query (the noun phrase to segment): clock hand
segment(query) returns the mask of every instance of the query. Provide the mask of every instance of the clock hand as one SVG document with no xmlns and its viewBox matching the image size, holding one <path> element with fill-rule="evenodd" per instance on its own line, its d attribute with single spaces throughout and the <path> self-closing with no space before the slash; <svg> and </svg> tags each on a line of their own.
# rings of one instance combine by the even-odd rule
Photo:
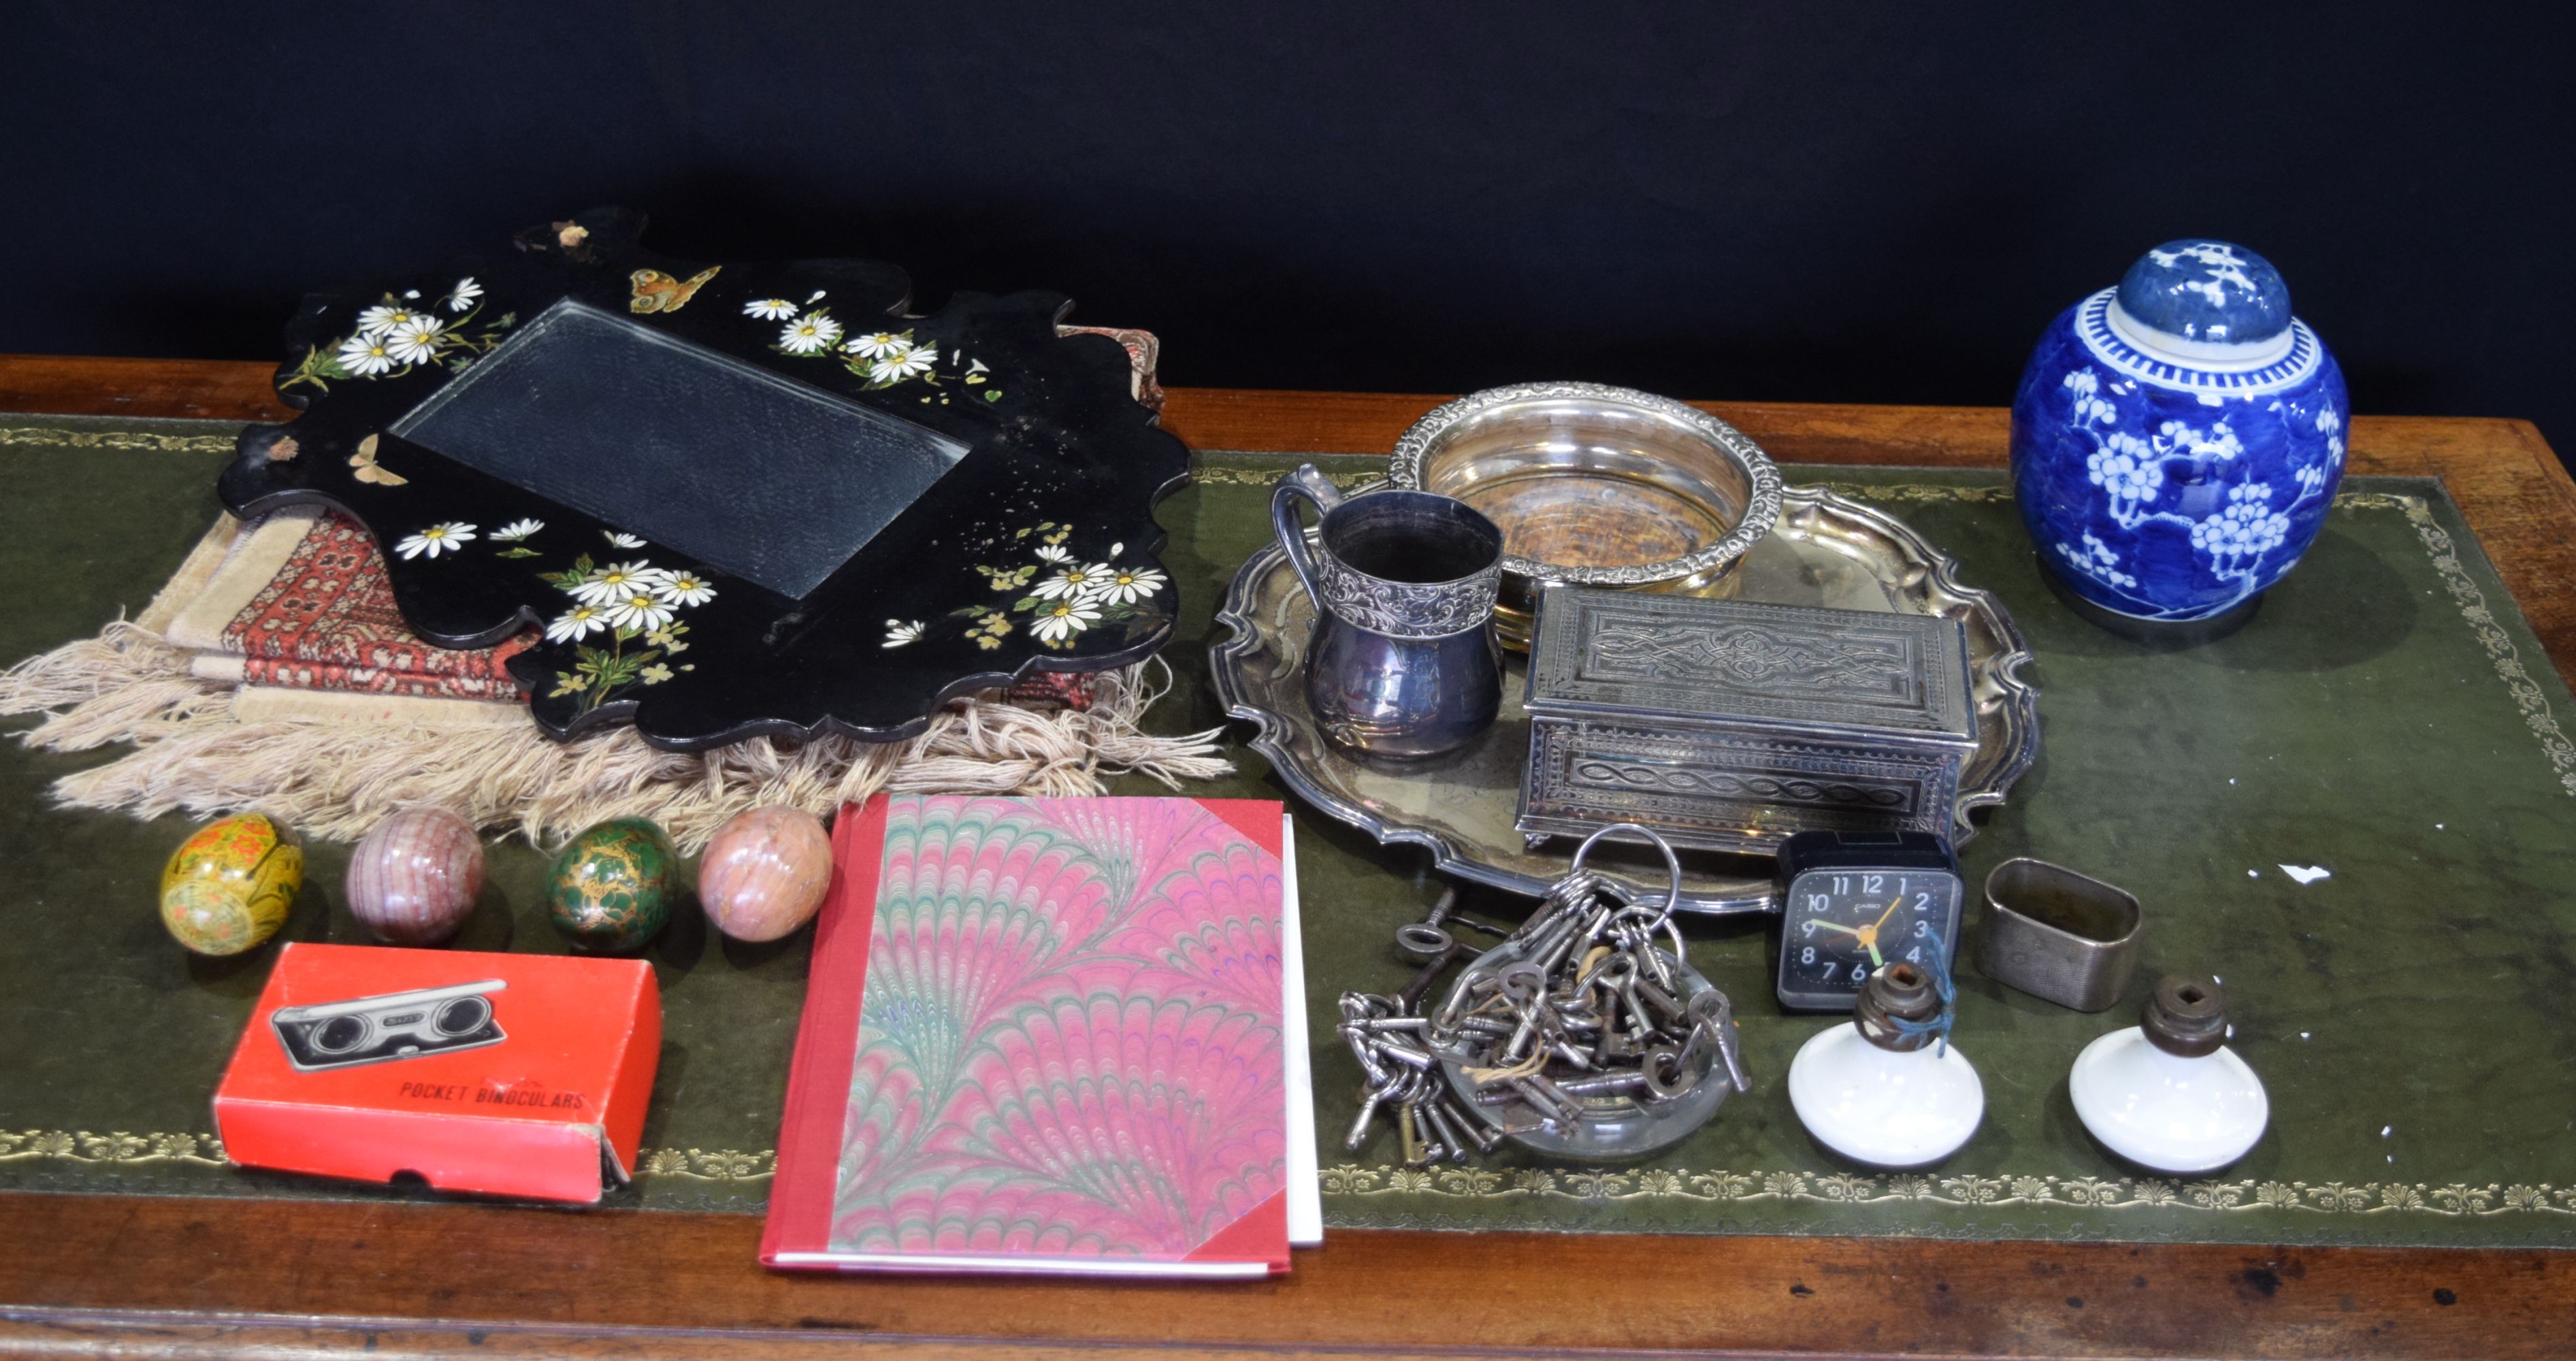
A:
<svg viewBox="0 0 2576 1361">
<path fill-rule="evenodd" d="M 1811 919 L 1801 925 L 1805 930 L 1823 929 L 1840 932 L 1858 937 L 1864 936 L 1864 929 L 1815 919 Z"/>
<path fill-rule="evenodd" d="M 1873 936 L 1878 928 L 1884 925 L 1889 918 L 1903 903 L 1903 896 L 1901 893 L 1891 902 L 1878 920 L 1872 924 L 1869 929 Z"/>
</svg>

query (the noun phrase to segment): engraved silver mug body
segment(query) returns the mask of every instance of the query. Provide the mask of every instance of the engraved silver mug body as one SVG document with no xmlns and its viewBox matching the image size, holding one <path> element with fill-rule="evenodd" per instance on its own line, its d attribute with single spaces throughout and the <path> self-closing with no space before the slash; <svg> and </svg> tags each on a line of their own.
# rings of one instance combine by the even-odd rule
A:
<svg viewBox="0 0 2576 1361">
<path fill-rule="evenodd" d="M 1492 627 L 1502 561 L 1502 533 L 1488 518 L 1457 499 L 1416 490 L 1384 489 L 1345 499 L 1312 465 L 1303 465 L 1275 486 L 1272 507 L 1275 531 L 1294 570 L 1318 608 L 1306 661 L 1305 695 L 1324 733 L 1337 744 L 1368 755 L 1401 758 L 1435 756 L 1463 745 L 1494 722 L 1501 698 L 1502 658 Z M 1322 516 L 1311 551 L 1296 508 L 1299 500 L 1311 502 Z"/>
</svg>

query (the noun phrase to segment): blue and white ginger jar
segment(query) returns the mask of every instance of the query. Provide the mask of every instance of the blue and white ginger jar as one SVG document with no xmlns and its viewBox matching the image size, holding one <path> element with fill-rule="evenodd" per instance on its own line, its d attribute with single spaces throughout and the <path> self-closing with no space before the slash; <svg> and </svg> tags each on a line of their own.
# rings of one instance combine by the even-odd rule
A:
<svg viewBox="0 0 2576 1361">
<path fill-rule="evenodd" d="M 2287 287 L 2273 265 L 2242 246 L 2189 238 L 2149 250 L 2119 282 L 2070 307 L 2043 334 L 2025 370 L 2013 407 L 2010 455 L 2016 498 L 2043 562 L 2080 598 L 2107 610 L 2150 622 L 2211 620 L 2251 601 L 2294 567 L 2322 526 L 2344 466 L 2348 397 L 2340 368 L 2310 328 L 2292 316 Z"/>
</svg>

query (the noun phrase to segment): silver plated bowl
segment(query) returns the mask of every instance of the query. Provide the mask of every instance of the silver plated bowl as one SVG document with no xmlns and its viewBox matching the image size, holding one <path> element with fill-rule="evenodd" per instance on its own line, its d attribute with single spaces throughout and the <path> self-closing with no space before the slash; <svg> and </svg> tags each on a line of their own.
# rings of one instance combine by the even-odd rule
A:
<svg viewBox="0 0 2576 1361">
<path fill-rule="evenodd" d="M 1561 842 L 1529 849 L 1513 825 L 1529 741 L 1521 657 L 1508 657 L 1504 701 L 1495 724 L 1453 755 L 1400 764 L 1363 762 L 1329 743 L 1303 700 L 1302 671 L 1314 610 L 1275 542 L 1255 552 L 1238 571 L 1216 620 L 1229 632 L 1211 648 L 1211 680 L 1228 713 L 1256 726 L 1249 743 L 1301 800 L 1384 843 L 1422 846 L 1443 873 L 1536 898 L 1567 873 L 1570 856 Z M 1938 615 L 1962 620 L 1967 632 L 1978 747 L 1963 771 L 1951 836 L 1956 843 L 1976 835 L 1973 810 L 1999 804 L 2038 754 L 2037 690 L 2017 673 L 2031 655 L 2007 609 L 1990 593 L 1961 584 L 1954 563 L 1896 517 L 1817 487 L 1791 487 L 1784 494 L 1775 526 L 1744 556 L 1741 597 L 1787 604 Z M 1685 856 L 1682 910 L 1720 914 L 1772 912 L 1772 862 L 1768 857 L 1697 852 Z M 1662 862 L 1645 848 L 1605 842 L 1591 863 L 1626 901 L 1654 903 L 1666 894 Z"/>
<path fill-rule="evenodd" d="M 1757 445 L 1727 423 L 1684 403 L 1628 389 L 1581 382 L 1545 382 L 1496 388 L 1468 395 L 1429 412 L 1400 438 L 1390 462 L 1388 482 L 1459 498 L 1491 518 L 1505 532 L 1504 584 L 1497 612 L 1497 630 L 1510 647 L 1527 647 L 1533 593 L 1541 583 L 1556 582 L 1694 595 L 1732 595 L 1735 565 L 1769 532 L 1778 512 L 1783 484 L 1777 468 Z"/>
</svg>

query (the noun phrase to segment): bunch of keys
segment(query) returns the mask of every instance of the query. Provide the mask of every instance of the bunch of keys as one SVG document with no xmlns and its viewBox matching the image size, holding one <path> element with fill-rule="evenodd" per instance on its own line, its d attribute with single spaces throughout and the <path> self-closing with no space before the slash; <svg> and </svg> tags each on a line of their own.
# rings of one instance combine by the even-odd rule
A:
<svg viewBox="0 0 2576 1361">
<path fill-rule="evenodd" d="M 1506 1137 L 1548 1154 L 1602 1160 L 1639 1157 L 1680 1139 L 1712 1117 L 1728 1093 L 1750 1090 L 1729 999 L 1687 964 L 1685 945 L 1670 916 L 1682 879 L 1677 855 L 1651 829 L 1621 823 L 1592 834 L 1527 923 L 1509 933 L 1461 918 L 1457 922 L 1504 937 L 1481 955 L 1449 935 L 1450 899 L 1396 934 L 1400 948 L 1429 961 L 1407 988 L 1393 995 L 1344 994 L 1342 1032 L 1367 1076 L 1360 1114 L 1344 1145 L 1357 1152 L 1378 1113 L 1393 1112 L 1409 1167 L 1491 1151 Z M 1660 847 L 1672 869 L 1673 887 L 1660 906 L 1621 902 L 1583 860 L 1602 837 L 1624 830 Z M 1439 973 L 1463 954 L 1476 956 L 1441 1006 L 1425 1015 L 1419 1003 Z"/>
</svg>

